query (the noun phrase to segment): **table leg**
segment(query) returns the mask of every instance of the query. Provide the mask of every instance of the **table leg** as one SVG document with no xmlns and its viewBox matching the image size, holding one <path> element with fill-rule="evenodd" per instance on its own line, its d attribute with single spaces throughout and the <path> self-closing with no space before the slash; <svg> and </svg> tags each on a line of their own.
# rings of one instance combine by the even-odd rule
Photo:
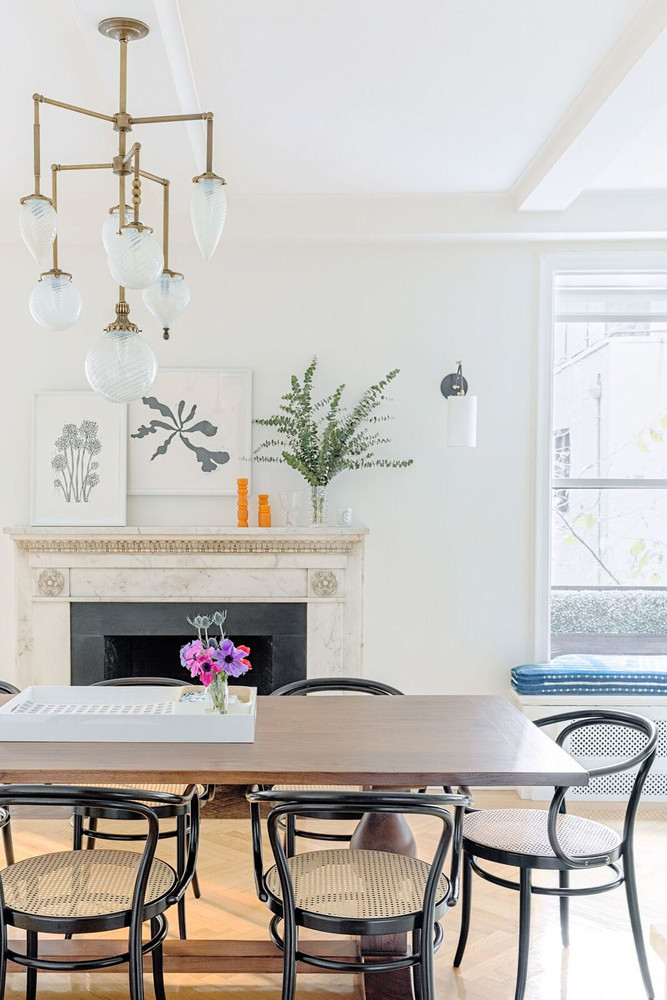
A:
<svg viewBox="0 0 667 1000">
<path fill-rule="evenodd" d="M 412 857 L 416 856 L 416 846 L 410 827 L 401 814 L 375 814 L 365 814 L 352 837 L 351 848 L 390 851 Z M 386 973 L 370 973 L 364 976 L 364 993 L 366 1000 L 414 1000 L 411 969 L 404 969 Z M 360 947 L 362 957 L 366 963 L 406 955 L 408 946 L 407 935 L 362 936 Z"/>
</svg>

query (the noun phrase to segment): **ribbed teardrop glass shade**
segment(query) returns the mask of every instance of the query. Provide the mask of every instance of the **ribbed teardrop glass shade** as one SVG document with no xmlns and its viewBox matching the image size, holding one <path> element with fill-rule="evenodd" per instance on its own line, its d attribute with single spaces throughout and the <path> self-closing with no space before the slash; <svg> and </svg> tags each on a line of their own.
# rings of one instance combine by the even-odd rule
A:
<svg viewBox="0 0 667 1000">
<path fill-rule="evenodd" d="M 191 199 L 191 220 L 196 240 L 204 258 L 209 259 L 217 247 L 224 226 L 227 205 L 225 187 L 221 179 L 201 177 L 194 183 Z"/>
<path fill-rule="evenodd" d="M 111 331 L 106 333 L 90 347 L 85 360 L 85 370 L 88 381 L 94 391 L 110 402 L 127 403 L 140 399 L 154 384 L 157 374 L 157 361 L 154 351 L 148 342 L 135 331 Z"/>
<path fill-rule="evenodd" d="M 161 247 L 148 229 L 140 230 L 129 226 L 111 236 L 107 262 L 113 279 L 126 288 L 138 290 L 146 288 L 157 280 L 163 269 L 163 255 Z"/>
<path fill-rule="evenodd" d="M 42 326 L 55 331 L 62 331 L 69 328 L 79 319 L 82 305 L 81 295 L 69 276 L 65 274 L 58 275 L 47 273 L 42 276 L 32 290 L 29 301 L 30 312 L 34 320 Z"/>
<path fill-rule="evenodd" d="M 42 198 L 32 197 L 27 199 L 20 205 L 19 220 L 21 234 L 26 246 L 38 265 L 43 265 L 51 249 L 57 230 L 57 214 L 50 202 Z"/>
<path fill-rule="evenodd" d="M 163 272 L 159 279 L 143 292 L 142 298 L 146 306 L 164 328 L 169 328 L 172 324 L 185 310 L 190 300 L 190 290 L 182 275 L 178 274 L 171 275 L 167 272 Z"/>
<path fill-rule="evenodd" d="M 118 233 L 120 226 L 120 215 L 119 208 L 117 207 L 109 212 L 102 226 L 101 234 L 105 251 L 109 253 L 110 244 L 112 237 Z M 125 220 L 131 220 L 130 210 L 126 205 L 125 212 Z"/>
</svg>

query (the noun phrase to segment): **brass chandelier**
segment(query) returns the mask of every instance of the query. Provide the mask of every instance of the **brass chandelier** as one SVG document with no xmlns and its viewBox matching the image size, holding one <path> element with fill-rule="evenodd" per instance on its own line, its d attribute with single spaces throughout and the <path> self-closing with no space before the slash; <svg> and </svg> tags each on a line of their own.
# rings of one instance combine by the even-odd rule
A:
<svg viewBox="0 0 667 1000">
<path fill-rule="evenodd" d="M 41 273 L 30 297 L 30 312 L 38 324 L 60 332 L 76 323 L 81 311 L 81 296 L 69 273 L 60 269 L 58 257 L 57 220 L 57 188 L 59 171 L 97 170 L 110 171 L 118 177 L 118 205 L 111 208 L 101 231 L 109 269 L 119 288 L 115 319 L 106 327 L 102 338 L 91 346 L 85 361 L 86 376 L 92 388 L 108 401 L 126 403 L 139 398 L 151 388 L 157 375 L 157 361 L 153 349 L 130 320 L 126 289 L 143 290 L 143 301 L 162 326 L 164 339 L 169 339 L 169 328 L 187 306 L 191 295 L 183 275 L 169 268 L 169 180 L 142 169 L 141 143 L 135 142 L 128 148 L 128 135 L 135 125 L 205 120 L 207 131 L 206 169 L 192 180 L 191 221 L 202 256 L 210 259 L 219 242 L 226 215 L 225 180 L 213 172 L 213 116 L 211 112 L 135 118 L 127 111 L 127 55 L 129 42 L 146 37 L 149 26 L 135 19 L 117 17 L 103 20 L 97 28 L 106 37 L 118 41 L 120 49 L 119 111 L 112 116 L 34 94 L 34 192 L 21 199 L 20 226 L 23 239 L 39 266 L 52 253 L 52 268 Z M 51 198 L 41 193 L 40 104 L 51 105 L 111 123 L 118 136 L 118 151 L 109 163 L 53 164 Z M 153 236 L 153 229 L 140 220 L 142 179 L 157 183 L 163 190 L 162 247 Z M 125 188 L 131 177 L 131 190 L 128 204 Z"/>
</svg>

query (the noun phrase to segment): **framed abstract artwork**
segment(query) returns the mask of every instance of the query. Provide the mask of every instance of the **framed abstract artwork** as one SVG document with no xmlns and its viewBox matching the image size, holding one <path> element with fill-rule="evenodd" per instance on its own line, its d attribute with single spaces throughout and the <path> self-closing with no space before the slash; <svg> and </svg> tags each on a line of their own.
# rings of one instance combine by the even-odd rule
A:
<svg viewBox="0 0 667 1000">
<path fill-rule="evenodd" d="M 33 416 L 31 512 L 31 525 L 116 526 L 126 524 L 127 410 L 125 406 L 107 402 L 92 392 L 40 392 L 34 396 Z"/>
<path fill-rule="evenodd" d="M 245 369 L 161 369 L 149 395 L 129 405 L 129 493 L 151 495 L 236 495 L 237 478 L 250 478 L 251 456 L 251 370 Z"/>
</svg>

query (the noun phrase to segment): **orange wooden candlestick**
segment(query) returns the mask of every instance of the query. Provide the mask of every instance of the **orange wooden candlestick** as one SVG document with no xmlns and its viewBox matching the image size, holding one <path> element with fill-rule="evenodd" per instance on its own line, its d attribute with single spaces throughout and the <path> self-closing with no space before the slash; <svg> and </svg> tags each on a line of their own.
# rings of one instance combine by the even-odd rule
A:
<svg viewBox="0 0 667 1000">
<path fill-rule="evenodd" d="M 243 479 L 237 479 L 237 526 L 248 528 L 248 478 Z"/>
<path fill-rule="evenodd" d="M 271 528 L 271 509 L 268 502 L 269 494 L 258 494 L 258 523 L 259 527 Z"/>
</svg>

